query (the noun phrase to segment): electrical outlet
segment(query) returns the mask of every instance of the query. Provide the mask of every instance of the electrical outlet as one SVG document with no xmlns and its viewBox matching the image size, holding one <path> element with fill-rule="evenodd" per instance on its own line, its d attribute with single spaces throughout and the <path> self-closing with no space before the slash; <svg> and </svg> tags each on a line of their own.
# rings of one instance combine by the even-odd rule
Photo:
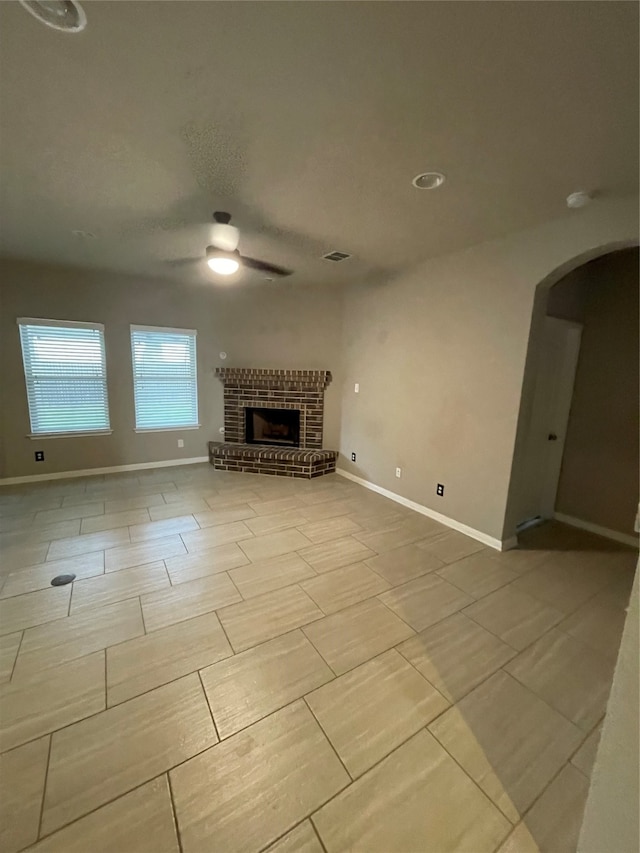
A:
<svg viewBox="0 0 640 853">
<path fill-rule="evenodd" d="M 402 469 L 399 467 L 398 466 L 395 470 L 395 474 L 396 478 L 401 478 L 402 473 Z"/>
<path fill-rule="evenodd" d="M 351 454 L 351 460 L 352 462 L 356 462 L 356 454 L 357 453 L 353 452 Z"/>
<path fill-rule="evenodd" d="M 34 454 L 34 458 L 36 462 L 41 462 L 45 460 L 44 453 L 44 451 L 35 451 Z"/>
<path fill-rule="evenodd" d="M 180 448 L 184 448 L 184 440 L 182 439 L 178 439 L 177 442 L 177 446 Z"/>
<path fill-rule="evenodd" d="M 439 497 L 444 495 L 444 485 L 438 483 L 436 489 L 436 493 Z"/>
<path fill-rule="evenodd" d="M 360 389 L 360 387 L 359 383 L 355 383 L 354 387 L 354 391 L 355 393 L 359 393 Z"/>
</svg>

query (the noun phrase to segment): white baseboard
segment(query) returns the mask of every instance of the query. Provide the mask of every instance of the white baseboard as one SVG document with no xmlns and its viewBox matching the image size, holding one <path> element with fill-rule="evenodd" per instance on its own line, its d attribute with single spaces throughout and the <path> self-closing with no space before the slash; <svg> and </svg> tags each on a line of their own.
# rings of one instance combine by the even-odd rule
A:
<svg viewBox="0 0 640 853">
<path fill-rule="evenodd" d="M 635 548 L 639 548 L 639 539 L 638 535 L 628 534 L 623 533 L 600 526 L 593 523 L 559 513 L 554 513 L 554 518 L 558 521 L 584 530 Z"/>
<path fill-rule="evenodd" d="M 139 463 L 88 469 L 83 469 L 60 472 L 4 478 L 0 478 L 0 486 L 64 479 L 121 472 L 187 465 L 208 462 L 209 456 L 167 460 L 153 462 Z"/>
<path fill-rule="evenodd" d="M 427 516 L 492 548 L 499 551 L 509 550 L 517 546 L 517 538 L 513 537 L 507 540 L 499 540 L 431 509 L 357 476 L 343 469 L 337 468 L 336 473 L 371 490 L 423 515 Z"/>
</svg>

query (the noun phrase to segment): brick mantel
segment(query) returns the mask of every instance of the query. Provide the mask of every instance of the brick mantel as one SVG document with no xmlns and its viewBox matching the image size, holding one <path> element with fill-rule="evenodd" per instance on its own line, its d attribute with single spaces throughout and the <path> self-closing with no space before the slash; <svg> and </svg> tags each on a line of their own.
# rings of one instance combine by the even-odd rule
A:
<svg viewBox="0 0 640 853">
<path fill-rule="evenodd" d="M 302 391 L 311 390 L 324 391 L 332 381 L 331 371 L 263 369 L 249 368 L 216 367 L 215 374 L 225 386 L 239 388 L 266 388 L 274 390 L 281 390 Z"/>
<path fill-rule="evenodd" d="M 321 449 L 323 436 L 324 391 L 332 380 L 331 371 L 217 367 L 214 372 L 224 384 L 224 417 L 225 443 L 242 443 L 246 442 L 245 427 L 245 408 L 250 407 L 300 410 L 300 447 L 304 449 Z"/>
</svg>

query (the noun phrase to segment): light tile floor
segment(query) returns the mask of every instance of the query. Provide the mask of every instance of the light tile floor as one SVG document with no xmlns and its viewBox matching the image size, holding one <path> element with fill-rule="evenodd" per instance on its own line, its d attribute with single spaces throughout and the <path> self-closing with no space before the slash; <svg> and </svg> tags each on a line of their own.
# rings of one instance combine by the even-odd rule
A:
<svg viewBox="0 0 640 853">
<path fill-rule="evenodd" d="M 213 471 L 208 464 L 0 488 L 0 846 L 5 853 L 28 849 L 44 853 L 316 853 L 355 850 L 365 853 L 519 853 L 574 852 L 638 552 L 553 523 L 524 534 L 519 549 L 501 554 L 335 475 L 308 482 Z M 53 575 L 75 572 L 73 586 L 50 587 Z"/>
</svg>

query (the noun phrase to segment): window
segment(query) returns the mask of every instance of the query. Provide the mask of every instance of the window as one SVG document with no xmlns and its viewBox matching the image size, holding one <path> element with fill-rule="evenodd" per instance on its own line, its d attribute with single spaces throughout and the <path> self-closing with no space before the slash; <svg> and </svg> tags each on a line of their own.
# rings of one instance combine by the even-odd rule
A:
<svg viewBox="0 0 640 853">
<path fill-rule="evenodd" d="M 131 326 L 131 337 L 136 423 L 136 430 L 155 430 L 198 427 L 197 377 L 196 360 L 196 331 L 142 326 Z"/>
<path fill-rule="evenodd" d="M 99 324 L 25 318 L 18 318 L 32 435 L 92 433 L 110 431 L 107 390 L 103 326 Z"/>
</svg>

